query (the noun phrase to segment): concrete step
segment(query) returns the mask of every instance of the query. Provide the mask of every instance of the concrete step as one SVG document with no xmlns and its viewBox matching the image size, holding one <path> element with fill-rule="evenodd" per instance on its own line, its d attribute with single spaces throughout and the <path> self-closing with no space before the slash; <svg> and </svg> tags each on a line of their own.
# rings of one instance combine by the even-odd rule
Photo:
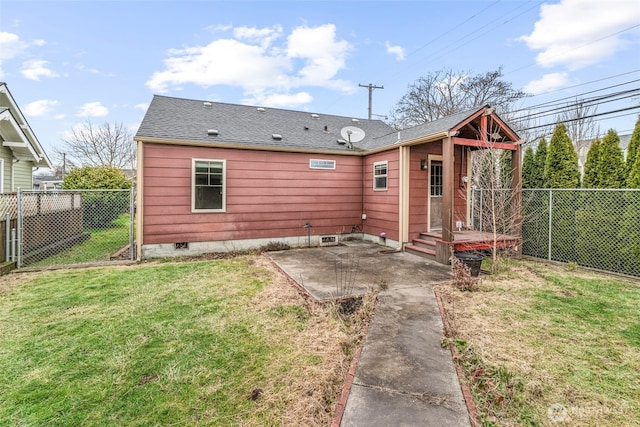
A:
<svg viewBox="0 0 640 427">
<path fill-rule="evenodd" d="M 405 245 L 405 250 L 408 252 L 428 259 L 435 260 L 435 254 L 436 256 L 435 248 L 432 250 L 424 247 L 411 244 Z"/>
</svg>

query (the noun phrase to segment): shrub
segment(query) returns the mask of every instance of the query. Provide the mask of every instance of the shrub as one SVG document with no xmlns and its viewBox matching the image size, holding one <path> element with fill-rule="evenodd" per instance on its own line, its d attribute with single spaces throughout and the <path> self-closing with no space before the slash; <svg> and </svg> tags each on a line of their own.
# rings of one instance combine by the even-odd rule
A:
<svg viewBox="0 0 640 427">
<path fill-rule="evenodd" d="M 125 190 L 131 188 L 131 183 L 122 170 L 105 166 L 97 167 L 88 166 L 74 169 L 64 177 L 63 189 L 93 190 L 105 190 L 103 191 L 94 191 L 83 193 L 84 223 L 84 228 L 109 228 L 111 224 L 120 214 L 128 212 L 130 208 L 129 193 L 115 190 Z"/>
</svg>

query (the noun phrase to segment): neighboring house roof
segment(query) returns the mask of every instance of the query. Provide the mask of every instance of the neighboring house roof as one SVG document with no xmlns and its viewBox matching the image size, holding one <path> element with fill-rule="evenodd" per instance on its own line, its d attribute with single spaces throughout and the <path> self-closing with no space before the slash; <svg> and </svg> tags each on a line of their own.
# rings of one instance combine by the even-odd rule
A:
<svg viewBox="0 0 640 427">
<path fill-rule="evenodd" d="M 379 120 L 355 119 L 347 117 L 288 110 L 184 99 L 155 95 L 136 135 L 136 140 L 176 143 L 206 143 L 215 146 L 236 146 L 250 148 L 273 148 L 287 150 L 296 150 L 360 152 L 374 150 L 432 136 L 435 140 L 489 107 L 485 106 L 458 113 L 430 122 L 399 131 Z M 352 138 L 352 149 L 347 138 Z"/>
<path fill-rule="evenodd" d="M 2 138 L 2 145 L 11 149 L 15 158 L 22 160 L 33 161 L 36 166 L 52 168 L 50 160 L 30 127 L 11 94 L 5 82 L 0 82 L 0 135 Z"/>
</svg>

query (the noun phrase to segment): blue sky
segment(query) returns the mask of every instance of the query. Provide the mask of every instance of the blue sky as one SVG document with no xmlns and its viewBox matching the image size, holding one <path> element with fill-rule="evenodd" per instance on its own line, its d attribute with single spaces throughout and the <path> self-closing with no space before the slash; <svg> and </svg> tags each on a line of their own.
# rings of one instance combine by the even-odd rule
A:
<svg viewBox="0 0 640 427">
<path fill-rule="evenodd" d="M 0 6 L 0 80 L 5 81 L 50 158 L 64 135 L 80 122 L 122 122 L 135 133 L 153 94 L 282 108 L 366 118 L 368 92 L 358 84 L 385 86 L 373 93 L 373 113 L 385 117 L 409 87 L 418 77 L 446 68 L 478 74 L 503 66 L 504 78 L 535 96 L 525 102 L 532 105 L 621 84 L 616 90 L 638 89 L 640 76 L 640 3 L 635 0 L 473 1 L 306 1 L 288 2 L 260 1 L 1 1 Z M 633 128 L 639 109 L 599 122 L 604 131 L 611 126 L 623 133 Z M 636 107 L 640 102 L 637 97 L 618 102 L 614 108 Z M 613 104 L 599 106 L 599 113 L 614 109 Z"/>
</svg>

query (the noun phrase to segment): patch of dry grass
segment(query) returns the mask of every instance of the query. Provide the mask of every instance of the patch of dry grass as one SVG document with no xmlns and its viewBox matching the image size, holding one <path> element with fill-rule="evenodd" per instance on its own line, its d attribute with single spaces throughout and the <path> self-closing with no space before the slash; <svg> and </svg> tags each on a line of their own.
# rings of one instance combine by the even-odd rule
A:
<svg viewBox="0 0 640 427">
<path fill-rule="evenodd" d="M 11 274 L 0 279 L 0 361 L 6 374 L 0 379 L 0 418 L 15 424 L 67 425 L 82 422 L 116 425 L 133 422 L 150 425 L 167 422 L 178 425 L 307 426 L 329 426 L 356 346 L 360 342 L 375 305 L 375 294 L 365 297 L 359 309 L 350 316 L 340 312 L 337 304 L 317 304 L 304 297 L 264 255 L 244 255 L 226 259 L 170 261 L 127 266 Z"/>
<path fill-rule="evenodd" d="M 461 353 L 467 377 L 485 425 L 525 425 L 640 426 L 640 304 L 640 287 L 638 282 L 581 270 L 571 270 L 561 266 L 523 261 L 512 263 L 511 268 L 500 274 L 483 278 L 477 292 L 462 292 L 450 286 L 440 287 L 440 292 Z M 560 415 L 547 414 L 559 408 Z"/>
</svg>

